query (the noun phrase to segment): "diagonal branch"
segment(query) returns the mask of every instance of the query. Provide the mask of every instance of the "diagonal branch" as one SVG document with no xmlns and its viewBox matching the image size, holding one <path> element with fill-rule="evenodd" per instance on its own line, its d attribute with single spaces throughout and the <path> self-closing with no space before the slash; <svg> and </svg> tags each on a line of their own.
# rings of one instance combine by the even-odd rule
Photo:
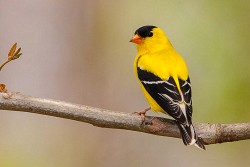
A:
<svg viewBox="0 0 250 167">
<path fill-rule="evenodd" d="M 89 123 L 95 126 L 106 128 L 122 129 L 148 133 L 156 135 L 172 137 L 176 138 L 180 138 L 179 130 L 177 126 L 173 120 L 162 118 L 157 117 L 153 119 L 149 116 L 146 117 L 146 120 L 152 120 L 150 125 L 147 125 L 143 127 L 141 125 L 141 116 L 135 115 L 103 109 L 86 106 L 59 101 L 39 98 L 23 95 L 19 93 L 14 93 L 7 97 L 5 93 L 0 93 L 0 110 L 6 110 L 26 112 L 51 116 L 69 119 L 84 122 Z M 193 123 L 198 134 L 206 145 L 211 144 L 236 141 L 250 139 L 250 123 L 226 124 Z"/>
</svg>

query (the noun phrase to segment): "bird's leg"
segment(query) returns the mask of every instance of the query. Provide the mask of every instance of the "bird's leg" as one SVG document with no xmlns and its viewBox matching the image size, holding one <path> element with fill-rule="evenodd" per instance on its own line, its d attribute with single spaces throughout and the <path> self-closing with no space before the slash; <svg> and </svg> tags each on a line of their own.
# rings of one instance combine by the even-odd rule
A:
<svg viewBox="0 0 250 167">
<path fill-rule="evenodd" d="M 145 125 L 145 118 L 146 112 L 150 110 L 152 108 L 150 107 L 147 108 L 142 111 L 138 112 L 134 112 L 131 114 L 137 114 L 141 116 L 142 120 L 142 125 Z"/>
</svg>

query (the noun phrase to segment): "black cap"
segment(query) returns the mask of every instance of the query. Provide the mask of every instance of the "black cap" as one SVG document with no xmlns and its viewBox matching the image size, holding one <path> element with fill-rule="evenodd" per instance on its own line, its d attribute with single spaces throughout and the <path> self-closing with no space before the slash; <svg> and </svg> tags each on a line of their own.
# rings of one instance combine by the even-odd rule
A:
<svg viewBox="0 0 250 167">
<path fill-rule="evenodd" d="M 148 25 L 141 27 L 135 31 L 135 34 L 137 34 L 143 38 L 150 37 L 154 36 L 153 35 L 153 33 L 151 32 L 154 28 L 158 28 L 156 26 Z"/>
</svg>

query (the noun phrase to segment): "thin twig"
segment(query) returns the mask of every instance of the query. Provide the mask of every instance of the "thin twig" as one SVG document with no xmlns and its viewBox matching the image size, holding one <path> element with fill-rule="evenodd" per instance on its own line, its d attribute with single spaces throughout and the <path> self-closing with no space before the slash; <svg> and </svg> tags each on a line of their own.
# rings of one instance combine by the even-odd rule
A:
<svg viewBox="0 0 250 167">
<path fill-rule="evenodd" d="M 63 118 L 79 121 L 89 123 L 95 126 L 106 128 L 122 129 L 148 133 L 156 135 L 172 137 L 176 138 L 180 138 L 179 130 L 177 126 L 173 120 L 162 118 L 157 117 L 153 119 L 149 116 L 145 116 L 146 120 L 152 120 L 150 125 L 141 126 L 141 116 L 135 115 L 128 113 L 117 112 L 104 109 L 97 108 L 60 101 L 39 98 L 23 95 L 19 93 L 14 93 L 7 97 L 5 93 L 0 93 L 0 109 L 5 110 L 18 111 L 46 115 Z M 227 142 L 230 142 L 250 139 L 250 123 L 226 124 L 193 123 L 200 138 L 201 137 L 205 145 Z"/>
<path fill-rule="evenodd" d="M 4 62 L 0 67 L 0 72 L 4 66 L 12 60 L 8 60 Z"/>
</svg>

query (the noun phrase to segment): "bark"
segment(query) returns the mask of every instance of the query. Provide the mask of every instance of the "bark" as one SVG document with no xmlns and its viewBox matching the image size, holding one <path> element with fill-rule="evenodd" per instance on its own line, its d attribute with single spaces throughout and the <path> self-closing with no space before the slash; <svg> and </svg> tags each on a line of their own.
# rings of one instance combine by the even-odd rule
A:
<svg viewBox="0 0 250 167">
<path fill-rule="evenodd" d="M 63 118 L 88 123 L 98 127 L 129 130 L 147 133 L 157 135 L 177 138 L 181 138 L 178 128 L 174 120 L 163 118 L 146 116 L 146 124 L 142 126 L 142 120 L 140 116 L 135 114 L 114 111 L 98 108 L 65 102 L 48 99 L 44 99 L 25 95 L 18 93 L 7 94 L 5 93 L 0 93 L 0 110 L 5 110 L 26 112 L 45 115 Z M 206 145 L 220 143 L 237 141 L 250 139 L 250 123 L 224 124 L 195 123 L 194 123 L 195 128 L 198 135 Z"/>
</svg>

